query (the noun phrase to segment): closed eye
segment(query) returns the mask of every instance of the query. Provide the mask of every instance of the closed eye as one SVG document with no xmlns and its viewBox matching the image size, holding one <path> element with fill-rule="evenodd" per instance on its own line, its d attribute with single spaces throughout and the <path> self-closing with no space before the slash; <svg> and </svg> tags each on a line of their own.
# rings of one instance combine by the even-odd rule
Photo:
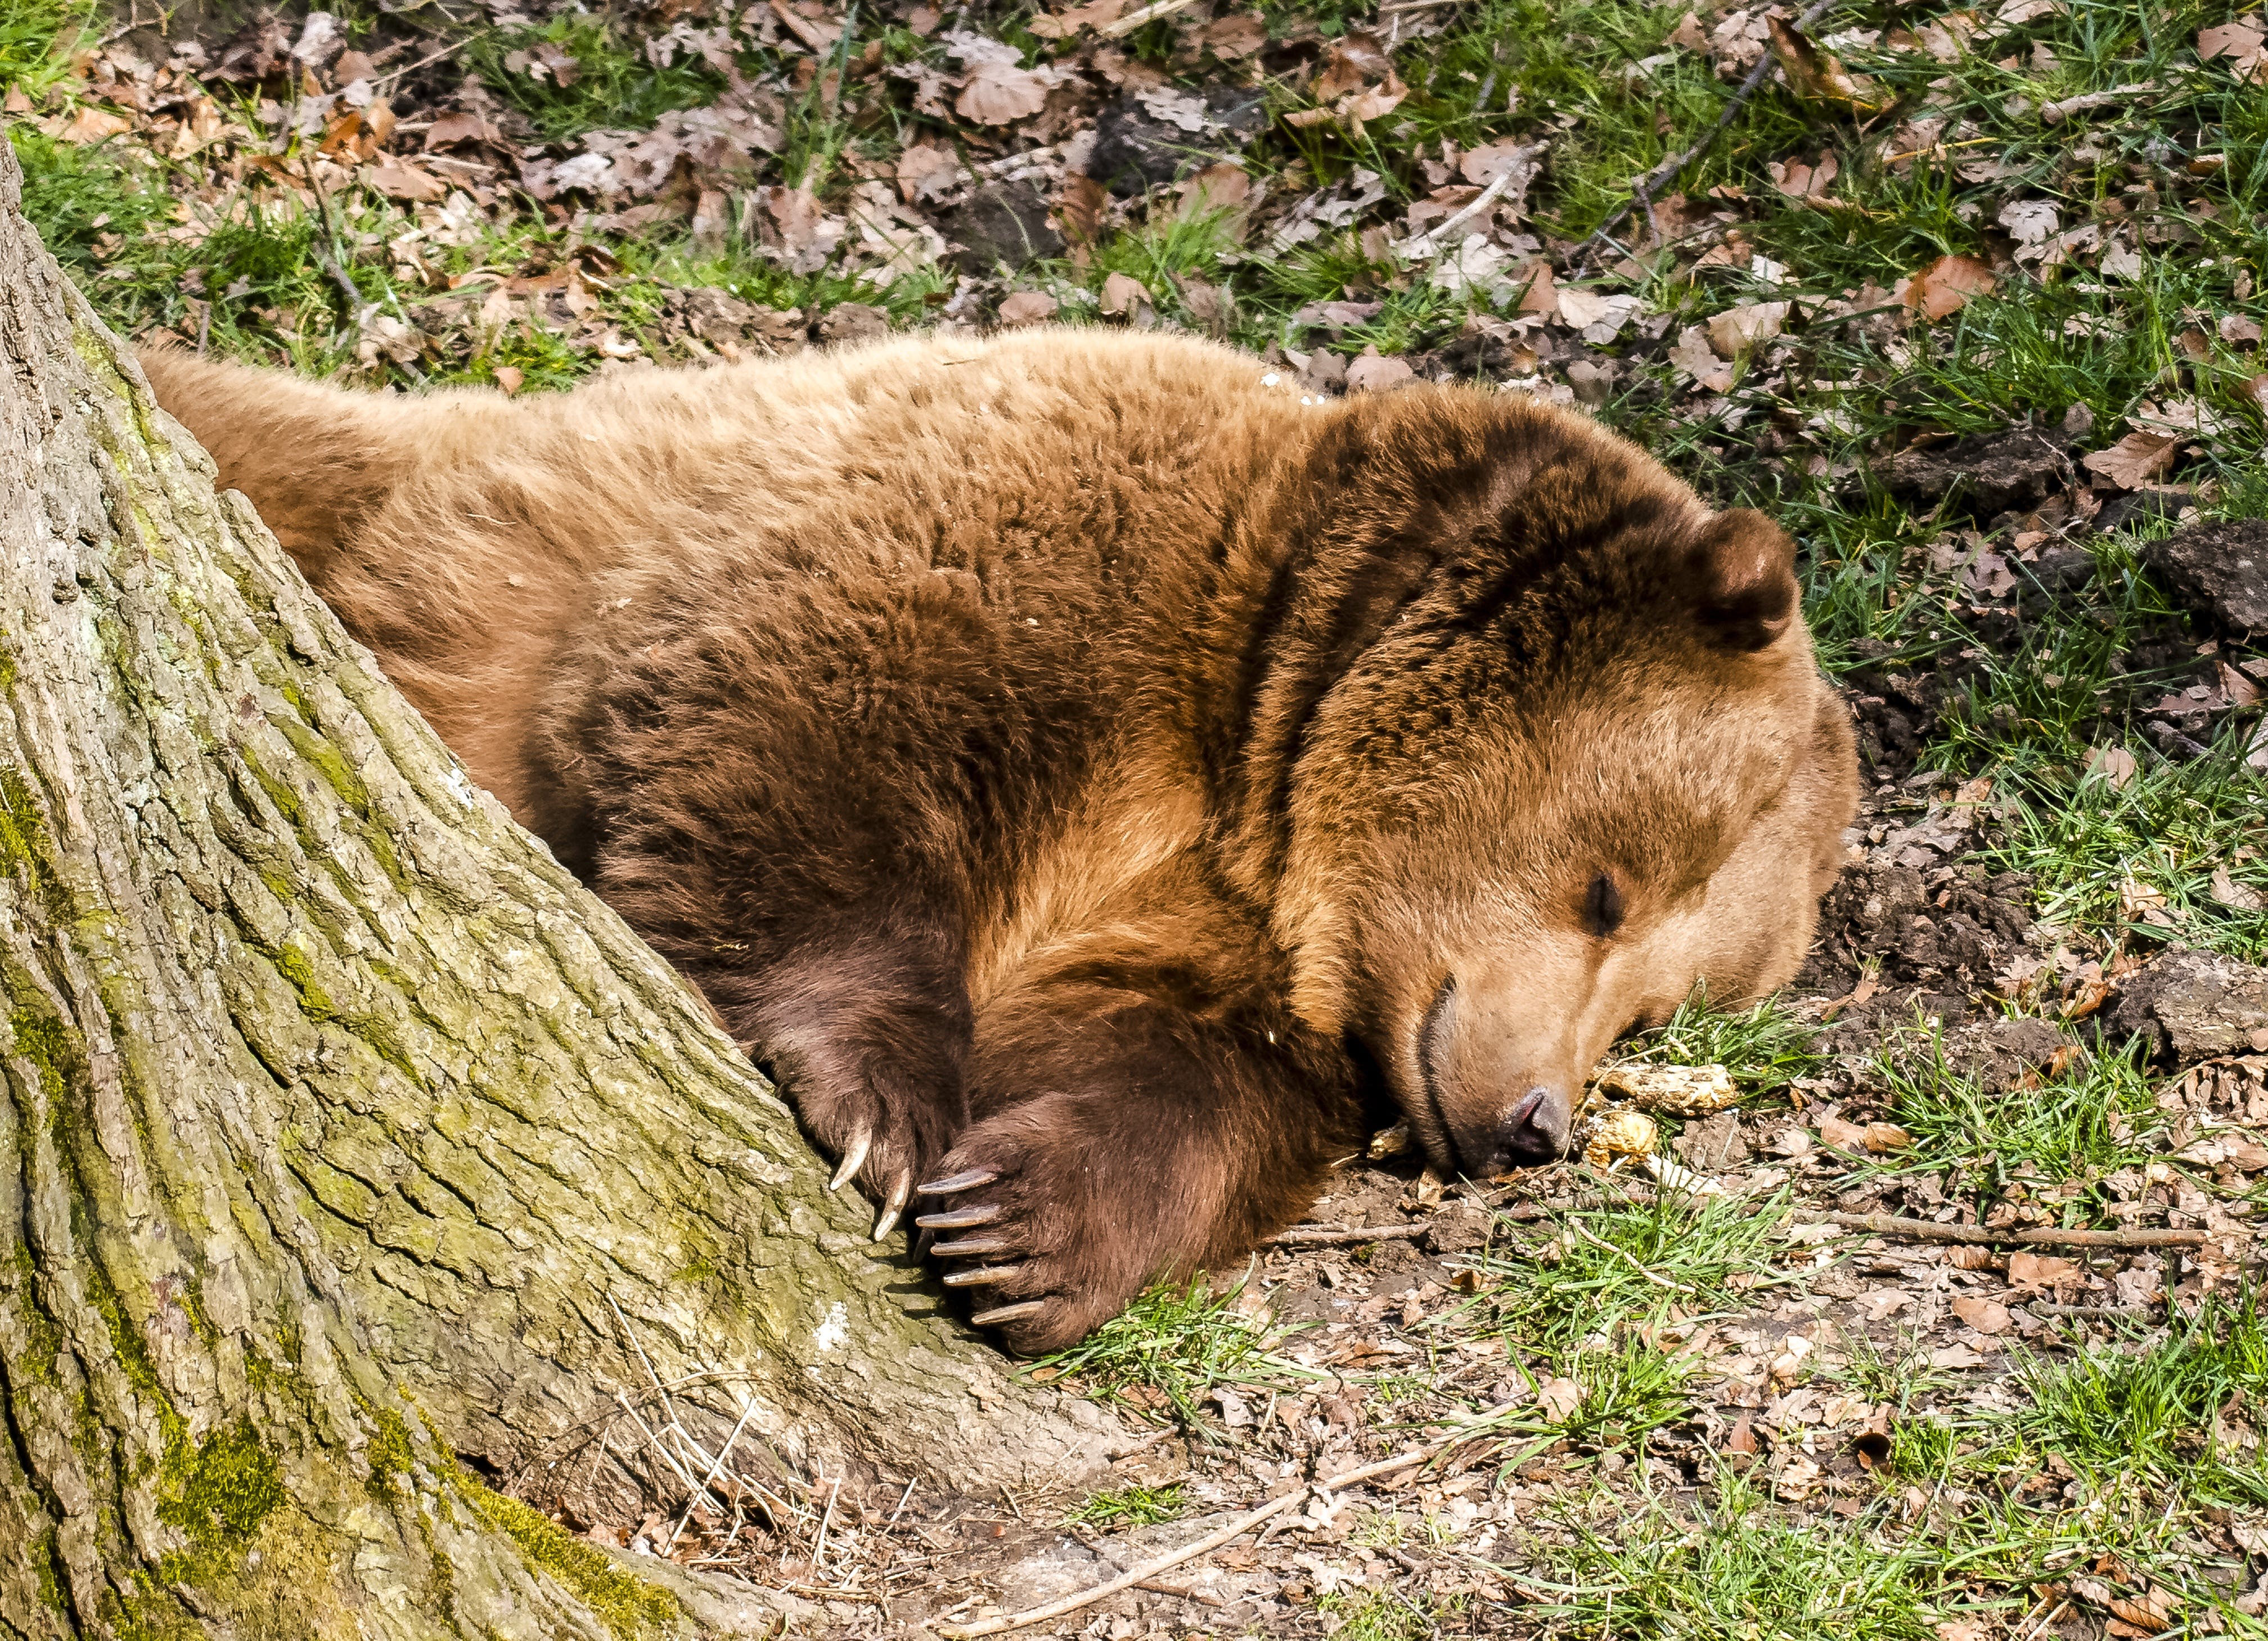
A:
<svg viewBox="0 0 2268 1641">
<path fill-rule="evenodd" d="M 1602 872 L 1593 879 L 1585 895 L 1582 911 L 1583 924 L 1591 934 L 1602 938 L 1610 936 L 1618 930 L 1624 921 L 1624 905 L 1621 892 L 1609 874 Z"/>
</svg>

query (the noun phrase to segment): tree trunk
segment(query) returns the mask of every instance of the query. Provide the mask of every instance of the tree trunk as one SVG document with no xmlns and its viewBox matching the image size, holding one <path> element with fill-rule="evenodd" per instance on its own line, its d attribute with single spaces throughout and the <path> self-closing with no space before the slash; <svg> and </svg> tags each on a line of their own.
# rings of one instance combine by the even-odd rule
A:
<svg viewBox="0 0 2268 1641">
<path fill-rule="evenodd" d="M 661 1461 L 639 1431 L 674 1418 L 711 1454 L 738 1423 L 783 1469 L 895 1477 L 968 1491 L 1077 1479 L 1098 1467 L 1107 1425 L 1088 1405 L 1018 1386 L 950 1319 L 914 1263 L 867 1244 L 865 1206 L 832 1195 L 787 1110 L 674 975 L 468 778 L 318 601 L 240 497 L 215 497 L 209 460 L 153 404 L 136 367 L 63 277 L 17 210 L 20 173 L 0 143 L 0 964 L 9 1019 L 0 1051 L 0 1637 L 594 1637 L 738 1630 L 769 1618 L 758 1598 L 574 1541 L 506 1492 L 598 1512 L 634 1509 Z"/>
</svg>

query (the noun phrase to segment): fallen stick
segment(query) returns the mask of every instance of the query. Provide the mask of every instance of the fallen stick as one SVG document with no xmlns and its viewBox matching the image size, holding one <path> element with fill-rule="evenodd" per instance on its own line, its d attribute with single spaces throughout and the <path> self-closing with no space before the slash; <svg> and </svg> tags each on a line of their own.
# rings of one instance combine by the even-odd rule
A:
<svg viewBox="0 0 2268 1641">
<path fill-rule="evenodd" d="M 1319 1247 L 1346 1246 L 1387 1240 L 1413 1240 L 1423 1236 L 1431 1227 L 1427 1221 L 1404 1225 L 1356 1227 L 1292 1227 L 1269 1240 L 1271 1246 L 1292 1247 Z"/>
<path fill-rule="evenodd" d="M 1125 1589 L 1145 1584 L 1175 1566 L 1216 1549 L 1318 1493 L 1329 1493 L 1430 1461 L 1450 1448 L 1487 1433 L 1475 1426 L 1515 1405 L 1506 1402 L 1484 1415 L 1470 1426 L 1436 1441 L 1385 1461 L 1357 1468 L 1323 1480 L 1299 1486 L 1186 1547 L 1147 1562 L 1101 1585 L 1043 1606 L 968 1624 L 939 1627 L 937 1633 L 950 1641 L 968 1641 L 1049 1621 L 1092 1605 Z"/>
<path fill-rule="evenodd" d="M 1730 126 L 1778 63 L 1776 54 L 1767 49 L 1748 73 L 1718 119 L 1702 136 L 1683 151 L 1633 181 L 1631 199 L 1609 216 L 1578 249 L 1577 255 L 1588 256 L 1595 247 L 1610 242 L 1612 232 L 1636 210 L 1643 210 L 1659 236 L 1654 208 L 1653 192 L 1707 151 Z M 1818 0 L 1798 18 L 1793 26 L 1799 35 L 1823 16 L 1836 0 Z M 1571 262 L 1568 278 L 1579 276 Z"/>
<path fill-rule="evenodd" d="M 2004 1230 L 1944 1224 L 1880 1214 L 1834 1213 L 1824 1215 L 1825 1221 L 1837 1226 L 1918 1240 L 1964 1245 L 2015 1245 L 2134 1249 L 2203 1245 L 2209 1238 L 2202 1229 L 2153 1229 L 2108 1231 L 2066 1230 L 2040 1227 Z"/>
</svg>

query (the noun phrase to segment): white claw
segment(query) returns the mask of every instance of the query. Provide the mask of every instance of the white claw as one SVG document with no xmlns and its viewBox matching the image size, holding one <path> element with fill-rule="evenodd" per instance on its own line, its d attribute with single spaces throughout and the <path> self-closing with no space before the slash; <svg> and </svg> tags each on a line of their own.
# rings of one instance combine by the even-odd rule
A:
<svg viewBox="0 0 2268 1641">
<path fill-rule="evenodd" d="M 902 1170 L 888 1198 L 878 1217 L 871 1240 L 878 1243 L 885 1240 L 894 1229 L 909 1195 L 912 1182 L 910 1170 Z"/>
<path fill-rule="evenodd" d="M 856 1176 L 868 1152 L 870 1143 L 870 1133 L 862 1128 L 855 1136 L 844 1154 L 828 1188 L 831 1191 L 837 1190 Z"/>
</svg>

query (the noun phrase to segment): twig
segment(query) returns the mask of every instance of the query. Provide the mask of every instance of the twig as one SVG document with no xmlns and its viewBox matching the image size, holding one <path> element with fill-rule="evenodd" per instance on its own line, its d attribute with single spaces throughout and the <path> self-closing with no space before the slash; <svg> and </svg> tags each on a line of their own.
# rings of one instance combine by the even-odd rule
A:
<svg viewBox="0 0 2268 1641">
<path fill-rule="evenodd" d="M 1196 0 L 1152 0 L 1154 2 L 1096 29 L 1097 38 L 1104 40 L 1122 38 L 1160 18 L 1186 9 Z"/>
<path fill-rule="evenodd" d="M 661 1456 L 688 1489 L 696 1490 L 691 1476 L 684 1468 L 678 1460 L 648 1427 L 622 1392 L 617 1389 L 615 1395 L 617 1402 L 630 1417 L 648 1442 Z"/>
<path fill-rule="evenodd" d="M 413 63 L 389 71 L 372 83 L 374 92 L 424 67 L 457 54 L 475 41 L 484 38 L 494 30 L 478 30 L 449 44 Z"/>
<path fill-rule="evenodd" d="M 937 1632 L 950 1641 L 966 1641 L 1052 1620 L 1092 1605 L 1123 1589 L 1138 1586 L 1181 1564 L 1211 1551 L 1317 1494 L 1336 1491 L 1432 1459 L 1446 1450 L 1482 1434 L 1476 1426 L 1513 1405 L 1507 1402 L 1475 1420 L 1473 1425 L 1397 1456 L 1298 1487 L 1188 1546 L 1143 1564 L 1099 1586 L 1038 1608 L 964 1625 L 940 1627 Z"/>
<path fill-rule="evenodd" d="M 1413 1240 L 1423 1236 L 1430 1227 L 1425 1222 L 1403 1225 L 1356 1227 L 1294 1226 L 1270 1239 L 1270 1245 L 1292 1247 L 1345 1246 L 1388 1240 Z"/>
<path fill-rule="evenodd" d="M 1653 218 L 1653 192 L 1712 147 L 1770 73 L 1777 59 L 1768 48 L 1751 69 L 1714 123 L 1690 146 L 1634 181 L 1631 198 L 1602 224 L 1577 251 L 1577 256 L 1587 254 L 1594 247 L 1609 243 L 1612 233 L 1636 209 L 1644 209 Z M 1817 0 L 1798 18 L 1793 27 L 1799 33 L 1808 28 L 1835 4 L 1835 0 Z M 1570 277 L 1576 272 L 1571 257 Z"/>
<path fill-rule="evenodd" d="M 1494 178 L 1480 194 L 1464 207 L 1441 223 L 1392 248 L 1396 255 L 1408 258 L 1429 254 L 1437 248 L 1439 241 L 1449 232 L 1486 210 L 1506 192 L 1519 173 L 1519 167 L 1508 166 Z"/>
<path fill-rule="evenodd" d="M 2103 1306 L 2047 1304 L 2034 1302 L 2023 1307 L 2035 1316 L 2058 1319 L 2099 1321 L 2146 1321 L 2156 1314 L 2152 1307 L 2137 1306 Z"/>
<path fill-rule="evenodd" d="M 1441 5 L 1460 4 L 1462 0 L 1395 0 L 1395 3 L 1381 5 L 1378 10 L 1380 15 L 1388 15 L 1432 8 Z"/>
<path fill-rule="evenodd" d="M 1192 1586 L 1170 1584 L 1159 1580 L 1146 1578 L 1136 1581 L 1134 1587 L 1188 1600 L 1192 1600 L 1208 1607 L 1220 1608 L 1229 1605 L 1226 1599 L 1215 1593 L 1197 1590 Z M 1446 3 L 1446 0 L 1423 0 L 1427 4 Z"/>
<path fill-rule="evenodd" d="M 1646 1279 L 1670 1291 L 1690 1294 L 1693 1291 L 1689 1285 L 1674 1282 L 1651 1270 L 1625 1250 L 1598 1237 L 1586 1229 L 1577 1220 L 1570 1219 L 1563 1222 L 1565 1227 L 1592 1244 L 1621 1258 Z"/>
<path fill-rule="evenodd" d="M 2016 1245 L 2132 1249 L 2201 1246 L 2209 1240 L 2202 1229 L 2133 1229 L 2116 1231 L 2066 1230 L 2043 1227 L 2006 1230 L 1941 1224 L 1882 1214 L 1833 1213 L 1823 1215 L 1824 1221 L 1841 1227 L 1924 1241 L 1968 1245 Z"/>
<path fill-rule="evenodd" d="M 755 1409 L 755 1403 L 752 1398 L 746 1404 L 740 1418 L 700 1486 L 690 1498 L 663 1551 L 665 1557 L 674 1547 L 702 1493 L 706 1492 L 723 1471 L 727 1459 L 742 1430 Z"/>
<path fill-rule="evenodd" d="M 1174 1433 L 1174 1426 L 1167 1425 L 1151 1432 L 1123 1447 L 1108 1453 L 1106 1456 L 1108 1461 L 1118 1462 L 1132 1457 L 1163 1441 Z"/>
<path fill-rule="evenodd" d="M 2160 88 L 2151 84 L 2136 84 L 2082 94 L 2043 105 L 2037 111 L 2043 121 L 2051 125 L 2058 123 L 2071 114 L 2119 102 L 2135 96 L 2157 93 Z"/>
<path fill-rule="evenodd" d="M 839 1477 L 831 1486 L 828 1503 L 819 1527 L 812 1560 L 812 1566 L 815 1577 L 822 1569 L 827 1535 L 840 1489 Z"/>
</svg>

